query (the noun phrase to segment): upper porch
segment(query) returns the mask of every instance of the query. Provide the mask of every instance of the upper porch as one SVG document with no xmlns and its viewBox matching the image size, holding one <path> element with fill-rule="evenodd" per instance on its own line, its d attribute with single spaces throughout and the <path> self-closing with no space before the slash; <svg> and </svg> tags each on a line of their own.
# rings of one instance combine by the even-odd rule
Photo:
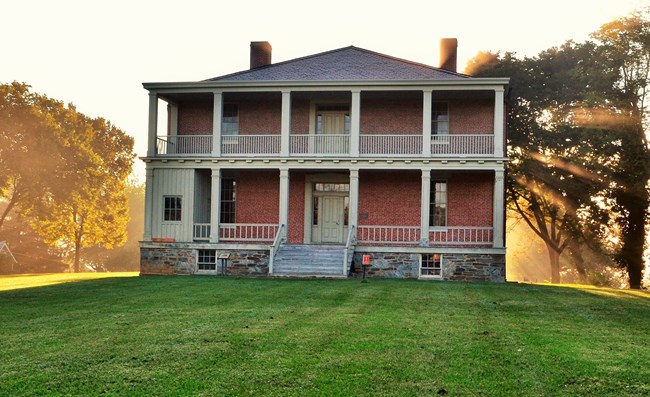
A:
<svg viewBox="0 0 650 397">
<path fill-rule="evenodd" d="M 504 158 L 504 86 L 500 84 L 474 86 L 456 81 L 456 85 L 372 86 L 367 85 L 333 86 L 289 86 L 239 87 L 235 86 L 185 89 L 154 85 L 150 88 L 148 158 L 236 158 L 257 157 L 282 158 Z M 165 116 L 158 113 L 166 103 L 166 124 L 157 122 Z"/>
</svg>

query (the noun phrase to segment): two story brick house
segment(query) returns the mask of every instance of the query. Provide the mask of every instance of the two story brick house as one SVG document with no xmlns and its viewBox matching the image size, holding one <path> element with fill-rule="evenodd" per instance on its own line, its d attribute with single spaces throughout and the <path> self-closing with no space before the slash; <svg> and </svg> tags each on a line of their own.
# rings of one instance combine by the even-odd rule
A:
<svg viewBox="0 0 650 397">
<path fill-rule="evenodd" d="M 345 277 L 360 272 L 364 255 L 371 261 L 368 270 L 370 276 L 504 281 L 505 277 L 504 206 L 505 139 L 504 134 L 504 96 L 508 78 L 474 78 L 456 72 L 456 39 L 441 40 L 441 67 L 437 68 L 381 54 L 352 46 L 273 64 L 269 42 L 251 42 L 251 69 L 197 82 L 145 83 L 150 99 L 146 182 L 145 231 L 141 247 L 141 274 L 213 274 L 271 276 L 295 275 Z M 159 103 L 167 103 L 167 130 L 158 126 Z"/>
</svg>

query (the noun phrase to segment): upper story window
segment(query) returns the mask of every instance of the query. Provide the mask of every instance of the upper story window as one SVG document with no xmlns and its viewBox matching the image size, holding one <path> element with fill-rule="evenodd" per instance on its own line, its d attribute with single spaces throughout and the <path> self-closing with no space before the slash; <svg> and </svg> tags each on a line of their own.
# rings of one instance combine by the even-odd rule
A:
<svg viewBox="0 0 650 397">
<path fill-rule="evenodd" d="M 221 181 L 221 195 L 220 218 L 220 223 L 235 223 L 236 219 L 235 215 L 236 215 L 236 179 L 223 178 Z"/>
<path fill-rule="evenodd" d="M 447 226 L 447 208 L 448 204 L 447 197 L 447 183 L 444 181 L 431 181 L 430 198 L 429 226 L 434 227 Z"/>
<path fill-rule="evenodd" d="M 238 104 L 227 103 L 223 105 L 222 122 L 222 135 L 238 135 L 239 129 Z"/>
<path fill-rule="evenodd" d="M 431 131 L 432 135 L 444 135 L 449 134 L 449 111 L 447 102 L 432 102 L 432 126 Z"/>
<path fill-rule="evenodd" d="M 163 220 L 166 221 L 175 221 L 173 222 L 181 221 L 182 211 L 182 196 L 164 196 L 163 213 Z"/>
</svg>

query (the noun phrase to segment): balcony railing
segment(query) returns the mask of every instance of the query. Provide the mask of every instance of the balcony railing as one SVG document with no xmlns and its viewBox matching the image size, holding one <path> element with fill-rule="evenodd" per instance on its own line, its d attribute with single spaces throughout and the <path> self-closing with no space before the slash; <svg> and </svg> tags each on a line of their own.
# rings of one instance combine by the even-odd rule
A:
<svg viewBox="0 0 650 397">
<path fill-rule="evenodd" d="M 423 146 L 422 139 L 422 135 L 382 135 L 362 134 L 360 137 L 360 154 L 365 155 L 421 155 Z"/>
<path fill-rule="evenodd" d="M 451 134 L 447 135 L 433 135 L 431 138 L 431 150 L 432 156 L 465 155 L 490 155 L 494 153 L 494 135 L 490 134 L 474 134 L 468 135 Z"/>
<path fill-rule="evenodd" d="M 221 137 L 221 152 L 223 156 L 234 155 L 251 155 L 256 154 L 260 155 L 280 154 L 281 136 L 277 134 L 267 134 L 265 135 L 225 135 Z"/>
<path fill-rule="evenodd" d="M 279 226 L 278 224 L 253 224 L 236 223 L 232 224 L 219 224 L 219 237 L 220 241 L 255 242 L 273 242 L 274 239 Z"/>
<path fill-rule="evenodd" d="M 193 239 L 196 241 L 209 241 L 210 237 L 210 231 L 211 231 L 209 223 L 194 223 L 193 228 Z"/>
<path fill-rule="evenodd" d="M 487 246 L 492 244 L 493 240 L 493 231 L 492 227 L 446 227 L 438 229 L 431 229 L 429 232 L 429 246 Z M 360 225 L 358 228 L 358 242 L 362 244 L 399 245 L 419 245 L 421 241 L 421 234 L 419 226 L 390 226 Z"/>
<path fill-rule="evenodd" d="M 359 243 L 371 243 L 409 245 L 418 245 L 420 238 L 420 226 L 374 226 L 360 225 L 358 228 L 358 235 L 357 239 Z"/>
<path fill-rule="evenodd" d="M 359 156 L 364 157 L 388 156 L 407 157 L 423 157 L 423 135 L 413 134 L 361 134 L 359 138 Z M 494 152 L 494 134 L 447 134 L 431 136 L 431 157 L 466 156 L 491 156 Z M 331 135 L 291 134 L 289 138 L 289 153 L 293 156 L 350 156 L 351 138 L 348 134 Z M 262 134 L 260 135 L 222 135 L 221 140 L 221 152 L 223 156 L 242 156 L 259 155 L 280 156 L 282 139 L 280 134 Z M 195 155 L 203 156 L 210 155 L 212 151 L 212 135 L 167 135 L 157 137 L 156 154 L 162 156 L 176 155 L 180 156 Z"/>
<path fill-rule="evenodd" d="M 452 245 L 456 246 L 461 245 L 490 245 L 493 241 L 493 227 L 446 227 L 439 230 L 433 229 L 429 231 L 429 245 Z"/>
<path fill-rule="evenodd" d="M 157 137 L 156 148 L 156 153 L 159 155 L 207 155 L 211 153 L 212 149 L 212 135 L 169 135 Z"/>
<path fill-rule="evenodd" d="M 290 153 L 294 155 L 348 155 L 350 152 L 350 135 L 310 135 L 306 134 L 302 135 L 298 134 L 292 134 L 290 137 Z"/>
</svg>

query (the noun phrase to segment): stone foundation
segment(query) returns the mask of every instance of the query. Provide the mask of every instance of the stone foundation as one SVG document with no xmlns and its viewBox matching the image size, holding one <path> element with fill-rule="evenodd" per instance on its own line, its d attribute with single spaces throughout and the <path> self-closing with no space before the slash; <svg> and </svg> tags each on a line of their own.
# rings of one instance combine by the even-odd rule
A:
<svg viewBox="0 0 650 397">
<path fill-rule="evenodd" d="M 464 254 L 443 254 L 443 260 L 441 266 L 442 279 L 446 280 L 469 281 L 505 282 L 505 255 L 497 254 L 490 254 L 466 253 Z M 402 253 L 372 253 L 356 252 L 353 261 L 353 274 L 356 278 L 361 276 L 363 272 L 362 266 L 363 254 L 370 255 L 371 265 L 366 270 L 367 277 L 384 278 L 419 278 L 420 254 Z"/>
<path fill-rule="evenodd" d="M 196 274 L 198 270 L 197 259 L 198 249 L 178 244 L 162 247 L 140 247 L 141 256 L 140 275 L 185 275 Z M 226 276 L 268 276 L 269 252 L 264 250 L 217 250 L 216 255 L 226 252 L 230 253 L 230 257 L 227 262 L 226 271 Z M 198 274 L 221 274 L 221 260 L 217 259 L 217 270 L 202 272 Z"/>
</svg>

